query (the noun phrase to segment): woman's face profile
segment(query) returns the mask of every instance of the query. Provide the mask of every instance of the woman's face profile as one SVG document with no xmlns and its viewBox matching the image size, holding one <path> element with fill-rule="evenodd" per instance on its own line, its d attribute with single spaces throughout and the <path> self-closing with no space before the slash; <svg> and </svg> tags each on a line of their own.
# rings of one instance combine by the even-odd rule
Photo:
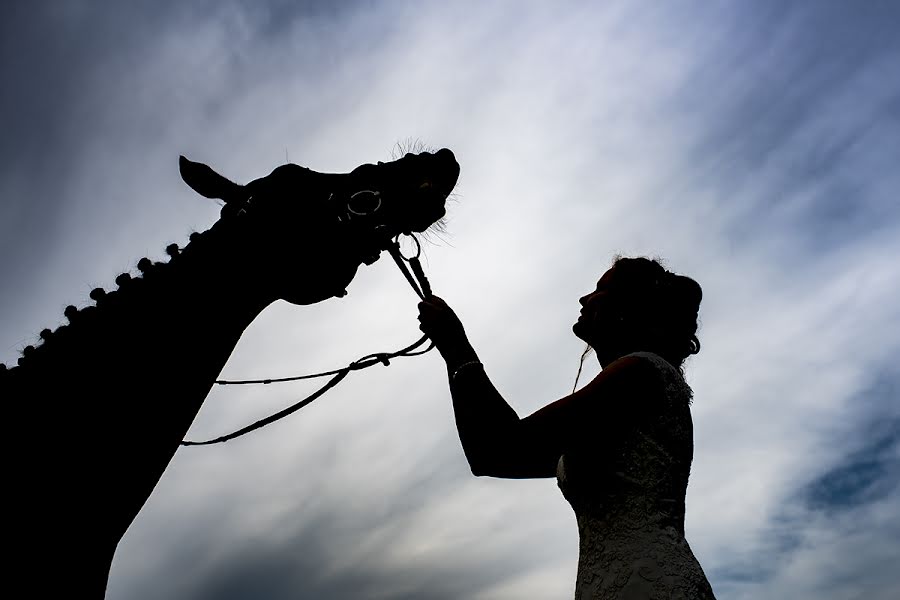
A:
<svg viewBox="0 0 900 600">
<path fill-rule="evenodd" d="M 607 270 L 597 283 L 595 290 L 580 298 L 579 302 L 582 307 L 579 318 L 573 326 L 573 333 L 579 338 L 595 347 L 598 340 L 604 333 L 609 333 L 607 325 L 614 319 L 610 310 L 612 298 L 611 290 L 614 268 Z"/>
</svg>

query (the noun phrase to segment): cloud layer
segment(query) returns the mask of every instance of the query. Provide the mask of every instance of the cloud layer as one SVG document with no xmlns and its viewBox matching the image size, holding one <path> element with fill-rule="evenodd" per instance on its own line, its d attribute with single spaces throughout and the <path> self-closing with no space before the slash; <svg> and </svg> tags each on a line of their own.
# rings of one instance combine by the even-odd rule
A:
<svg viewBox="0 0 900 600">
<path fill-rule="evenodd" d="M 889 598 L 900 583 L 893 565 L 898 555 L 898 380 L 899 205 L 900 107 L 898 15 L 890 6 L 828 2 L 786 7 L 774 2 L 714 6 L 686 2 L 607 5 L 572 3 L 564 12 L 541 3 L 211 3 L 109 4 L 4 8 L 2 113 L 6 122 L 0 177 L 0 327 L 3 362 L 11 363 L 41 328 L 59 324 L 65 304 L 86 304 L 90 288 L 111 285 L 115 275 L 215 221 L 218 208 L 181 185 L 175 165 L 179 153 L 210 163 L 239 182 L 259 177 L 287 160 L 327 172 L 387 158 L 394 143 L 410 137 L 453 149 L 463 167 L 447 234 L 426 249 L 426 270 L 439 293 L 457 310 L 494 381 L 522 416 L 567 393 L 582 349 L 570 333 L 578 302 L 617 253 L 657 255 L 703 284 L 701 352 L 686 369 L 695 391 L 695 460 L 688 496 L 687 535 L 720 598 Z M 219 448 L 182 449 L 118 550 L 109 585 L 109 598 L 570 598 L 578 554 L 574 518 L 552 481 L 497 481 L 471 477 L 456 438 L 443 366 L 436 354 L 357 374 L 290 420 Z M 387 261 L 362 269 L 345 299 L 311 307 L 272 306 L 249 328 L 223 374 L 228 377 L 274 376 L 332 368 L 372 351 L 402 347 L 416 338 L 415 298 Z M 190 433 L 195 439 L 221 433 L 287 404 L 308 389 L 299 385 L 259 390 L 216 388 Z"/>
</svg>

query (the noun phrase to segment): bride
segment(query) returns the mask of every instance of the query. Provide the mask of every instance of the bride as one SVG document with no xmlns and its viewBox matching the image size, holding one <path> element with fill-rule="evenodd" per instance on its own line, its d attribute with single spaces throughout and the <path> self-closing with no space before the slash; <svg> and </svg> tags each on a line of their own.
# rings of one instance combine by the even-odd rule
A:
<svg viewBox="0 0 900 600">
<path fill-rule="evenodd" d="M 475 475 L 509 478 L 554 477 L 575 512 L 580 533 L 580 551 L 575 600 L 668 598 L 714 600 L 713 592 L 684 535 L 685 496 L 693 452 L 692 422 L 689 405 L 693 396 L 680 371 L 685 358 L 700 351 L 696 334 L 701 288 L 693 279 L 668 272 L 658 261 L 641 258 L 618 258 L 598 282 L 595 290 L 581 298 L 582 311 L 572 331 L 595 351 L 603 371 L 583 388 L 521 419 L 492 385 L 456 314 L 442 299 L 433 296 L 419 304 L 421 329 L 431 338 L 446 361 L 457 426 L 465 455 Z"/>
</svg>

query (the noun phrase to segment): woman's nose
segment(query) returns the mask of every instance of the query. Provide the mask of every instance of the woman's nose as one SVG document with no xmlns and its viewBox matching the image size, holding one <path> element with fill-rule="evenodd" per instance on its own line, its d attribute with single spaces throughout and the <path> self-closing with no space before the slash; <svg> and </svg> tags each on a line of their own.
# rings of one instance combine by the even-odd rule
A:
<svg viewBox="0 0 900 600">
<path fill-rule="evenodd" d="M 591 295 L 591 293 L 580 298 L 579 301 L 582 307 L 586 306 L 587 302 L 590 299 Z"/>
</svg>

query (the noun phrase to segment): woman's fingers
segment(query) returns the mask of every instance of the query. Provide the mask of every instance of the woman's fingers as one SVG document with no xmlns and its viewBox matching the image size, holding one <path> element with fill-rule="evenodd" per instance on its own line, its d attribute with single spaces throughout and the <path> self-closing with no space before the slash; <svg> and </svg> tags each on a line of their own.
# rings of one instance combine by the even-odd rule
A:
<svg viewBox="0 0 900 600">
<path fill-rule="evenodd" d="M 430 296 L 418 304 L 419 312 L 420 330 L 432 337 L 436 332 L 441 338 L 440 333 L 446 330 L 452 329 L 458 320 L 452 309 L 448 306 L 444 300 L 436 296 Z"/>
<path fill-rule="evenodd" d="M 441 308 L 449 308 L 445 301 L 439 297 L 434 295 L 431 295 L 424 300 L 420 301 L 418 305 L 420 311 L 424 308 L 440 309 Z"/>
<path fill-rule="evenodd" d="M 422 301 L 418 304 L 419 312 L 419 320 L 423 322 L 423 319 L 436 318 L 443 312 L 449 308 L 443 300 L 435 296 L 430 296 L 430 297 Z"/>
</svg>

